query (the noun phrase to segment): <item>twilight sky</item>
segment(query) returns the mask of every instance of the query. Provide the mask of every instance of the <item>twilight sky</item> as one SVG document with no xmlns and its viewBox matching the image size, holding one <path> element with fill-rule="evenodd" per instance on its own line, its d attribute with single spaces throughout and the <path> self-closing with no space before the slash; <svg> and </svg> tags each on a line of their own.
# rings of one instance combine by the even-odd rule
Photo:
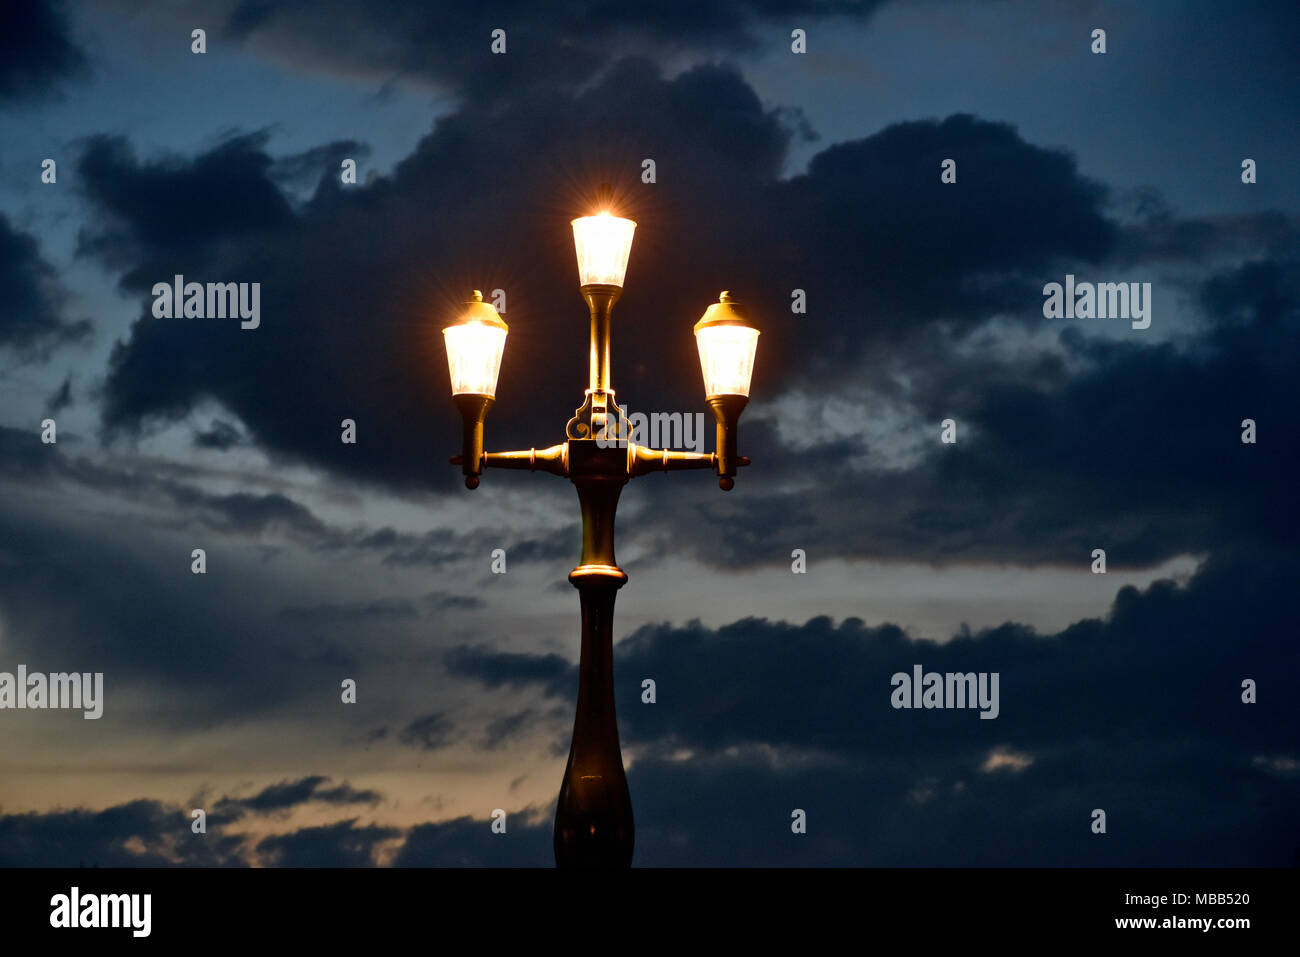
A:
<svg viewBox="0 0 1300 957">
<path fill-rule="evenodd" d="M 576 695 L 578 507 L 569 483 L 541 474 L 490 472 L 471 494 L 447 461 L 460 439 L 439 331 L 472 289 L 505 289 L 510 333 L 486 444 L 500 450 L 557 443 L 586 383 L 586 325 L 569 228 L 605 180 L 639 226 L 614 327 L 613 385 L 632 411 L 706 412 L 691 326 L 722 288 L 735 291 L 763 332 L 739 445 L 754 461 L 726 495 L 702 472 L 639 478 L 622 494 L 617 555 L 630 577 L 615 610 L 617 696 L 641 865 L 1284 865 L 1300 846 L 1300 612 L 1296 610 L 1300 413 L 1293 386 L 1300 339 L 1300 28 L 1290 3 L 817 0 L 463 5 L 381 2 L 40 2 L 4 13 L 0 50 L 0 670 L 104 672 L 105 713 L 0 710 L 0 864 L 545 865 Z M 925 670 L 1000 673 L 1000 714 L 891 708 L 891 674 Z M 261 283 L 261 323 L 153 317 L 151 287 L 173 278 Z M 1065 279 L 1151 284 L 1151 327 L 1119 319 L 1043 317 L 1043 286 Z M 207 810 L 208 833 L 191 833 L 191 808 Z M 191 549 L 207 550 L 207 574 L 191 574 Z M 342 419 L 357 421 L 357 444 L 339 442 Z M 507 834 L 490 832 L 493 809 L 508 811 Z M 494 548 L 507 550 L 507 574 L 490 573 Z M 790 832 L 793 808 L 807 811 L 807 834 Z M 493 29 L 507 30 L 507 53 L 490 53 Z M 1092 809 L 1107 811 L 1107 834 L 1091 833 Z M 343 679 L 357 680 L 357 703 L 339 701 Z"/>
</svg>

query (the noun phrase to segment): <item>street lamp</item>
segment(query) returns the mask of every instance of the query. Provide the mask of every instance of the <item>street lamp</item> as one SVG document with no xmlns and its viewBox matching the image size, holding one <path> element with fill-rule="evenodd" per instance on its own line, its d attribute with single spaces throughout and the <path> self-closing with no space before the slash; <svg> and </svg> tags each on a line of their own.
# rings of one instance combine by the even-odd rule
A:
<svg viewBox="0 0 1300 957">
<path fill-rule="evenodd" d="M 508 328 L 493 306 L 483 301 L 481 292 L 474 289 L 473 296 L 458 319 L 443 330 L 454 401 L 461 413 L 463 422 L 463 469 L 467 488 L 477 488 L 483 448 L 483 428 L 485 416 L 493 403 Z"/>
<path fill-rule="evenodd" d="M 720 488 L 730 490 L 733 486 L 737 462 L 736 439 L 738 419 L 748 401 L 750 383 L 759 331 L 751 326 L 729 291 L 722 291 L 719 302 L 710 306 L 694 327 L 706 391 L 706 400 L 713 412 L 717 425 L 716 441 Z"/>
<path fill-rule="evenodd" d="M 548 448 L 485 454 L 483 447 L 483 420 L 492 404 L 507 331 L 506 325 L 477 291 L 459 318 L 444 330 L 453 396 L 463 418 L 462 453 L 450 461 L 461 466 L 467 488 L 477 488 L 484 467 L 537 470 L 570 478 L 577 490 L 583 523 L 582 557 L 568 579 L 578 589 L 581 607 L 581 645 L 578 699 L 569 757 L 557 804 L 553 847 L 557 866 L 595 867 L 630 866 L 634 837 L 631 803 L 619 745 L 612 674 L 612 617 L 616 592 L 628 580 L 613 554 L 615 513 L 622 488 L 630 479 L 656 471 L 713 469 L 723 490 L 733 489 L 736 469 L 750 462 L 736 453 L 737 422 L 748 398 L 758 332 L 726 291 L 695 325 L 707 400 L 717 421 L 717 452 L 712 454 L 644 448 L 626 440 L 629 422 L 610 385 L 611 313 L 623 287 L 636 222 L 612 214 L 606 188 L 598 213 L 572 220 L 581 291 L 590 313 L 590 373 L 584 401 L 566 425 L 566 441 Z"/>
</svg>

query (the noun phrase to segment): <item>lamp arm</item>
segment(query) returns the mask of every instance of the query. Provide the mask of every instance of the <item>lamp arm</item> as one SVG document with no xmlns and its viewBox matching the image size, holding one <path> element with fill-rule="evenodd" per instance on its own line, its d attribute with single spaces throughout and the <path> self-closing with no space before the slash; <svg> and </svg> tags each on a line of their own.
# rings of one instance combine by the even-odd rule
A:
<svg viewBox="0 0 1300 957">
<path fill-rule="evenodd" d="M 536 471 L 543 471 L 562 476 L 568 475 L 568 457 L 567 442 L 542 449 L 534 449 L 503 452 L 489 452 L 482 454 L 481 467 Z M 451 464 L 457 465 L 462 464 L 462 456 L 451 457 Z"/>
<path fill-rule="evenodd" d="M 656 449 L 629 444 L 628 471 L 630 476 L 635 477 L 659 471 L 673 471 L 699 469 L 716 469 L 718 456 L 714 453 L 698 453 Z M 751 463 L 747 457 L 737 457 L 736 465 L 746 466 Z"/>
</svg>

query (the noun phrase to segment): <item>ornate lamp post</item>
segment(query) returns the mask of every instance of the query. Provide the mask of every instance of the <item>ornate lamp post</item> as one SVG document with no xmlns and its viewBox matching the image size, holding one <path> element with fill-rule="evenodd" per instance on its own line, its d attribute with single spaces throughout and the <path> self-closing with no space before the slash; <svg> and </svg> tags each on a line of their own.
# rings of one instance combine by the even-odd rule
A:
<svg viewBox="0 0 1300 957">
<path fill-rule="evenodd" d="M 612 616 L 617 590 L 628 580 L 613 553 L 615 513 L 622 488 L 632 478 L 659 470 L 713 469 L 723 490 L 733 489 L 736 470 L 750 461 L 737 455 L 737 422 L 747 402 L 758 334 L 726 291 L 694 326 L 708 401 L 717 422 L 717 452 L 711 454 L 645 448 L 628 441 L 629 422 L 610 385 L 611 312 L 621 293 L 636 222 L 610 213 L 608 188 L 601 190 L 605 206 L 598 214 L 573 220 L 581 290 L 590 312 L 590 373 L 584 401 L 566 425 L 566 441 L 547 448 L 485 454 L 483 443 L 484 419 L 493 402 L 508 327 L 477 290 L 459 318 L 444 330 L 453 396 L 463 418 L 462 454 L 450 460 L 461 466 L 467 489 L 477 488 L 484 467 L 539 470 L 566 477 L 576 485 L 583 522 L 582 556 L 568 579 L 578 589 L 581 607 L 580 677 L 574 732 L 556 812 L 554 846 L 557 866 L 630 866 L 633 853 L 633 815 L 619 744 L 612 676 Z"/>
</svg>

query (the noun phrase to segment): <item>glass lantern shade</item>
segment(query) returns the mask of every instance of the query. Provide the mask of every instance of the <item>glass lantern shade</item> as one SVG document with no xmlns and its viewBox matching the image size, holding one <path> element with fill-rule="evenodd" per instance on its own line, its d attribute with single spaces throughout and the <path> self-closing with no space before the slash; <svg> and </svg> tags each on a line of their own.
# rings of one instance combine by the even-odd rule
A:
<svg viewBox="0 0 1300 957">
<path fill-rule="evenodd" d="M 578 218 L 572 222 L 581 285 L 599 284 L 622 287 L 630 254 L 630 249 L 636 224 L 633 220 L 617 217 L 607 211 L 596 215 Z"/>
<path fill-rule="evenodd" d="M 734 299 L 729 291 L 722 291 L 718 302 L 710 305 L 694 328 L 707 397 L 731 395 L 748 398 L 759 331 L 751 325 L 741 305 Z"/>
<path fill-rule="evenodd" d="M 482 301 L 481 294 L 476 290 L 474 299 L 467 303 L 466 311 L 459 321 L 443 329 L 453 395 L 474 394 L 494 397 L 508 328 L 491 305 Z"/>
<path fill-rule="evenodd" d="M 748 397 L 749 393 L 759 330 L 741 325 L 715 325 L 698 330 L 696 335 L 705 387 L 706 395 L 739 395 Z"/>
</svg>

